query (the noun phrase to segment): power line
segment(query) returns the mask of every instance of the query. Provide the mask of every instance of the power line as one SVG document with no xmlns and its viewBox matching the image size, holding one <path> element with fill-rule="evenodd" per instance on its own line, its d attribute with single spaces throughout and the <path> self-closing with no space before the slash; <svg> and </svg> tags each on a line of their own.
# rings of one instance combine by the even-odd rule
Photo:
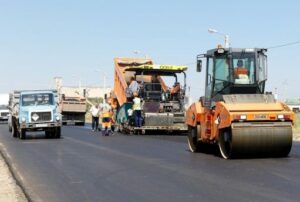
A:
<svg viewBox="0 0 300 202">
<path fill-rule="evenodd" d="M 298 44 L 300 43 L 300 39 L 299 41 L 291 42 L 284 44 L 273 46 L 266 49 L 270 49 L 279 48 L 282 47 L 289 46 L 293 45 Z"/>
<path fill-rule="evenodd" d="M 300 40 L 298 41 L 296 41 L 283 44 L 269 47 L 266 49 L 271 49 L 283 47 L 288 46 L 299 44 L 300 44 Z M 195 62 L 191 62 L 189 63 L 183 64 L 187 66 L 191 65 L 195 65 L 197 63 Z"/>
<path fill-rule="evenodd" d="M 196 62 L 189 62 L 191 63 L 187 63 L 183 64 L 183 65 L 187 66 L 196 64 Z"/>
</svg>

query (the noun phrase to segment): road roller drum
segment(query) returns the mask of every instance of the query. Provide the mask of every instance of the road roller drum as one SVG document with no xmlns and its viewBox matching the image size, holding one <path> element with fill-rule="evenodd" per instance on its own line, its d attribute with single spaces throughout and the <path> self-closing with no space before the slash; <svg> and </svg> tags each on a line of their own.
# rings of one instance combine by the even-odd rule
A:
<svg viewBox="0 0 300 202">
<path fill-rule="evenodd" d="M 279 157 L 288 155 L 291 149 L 292 145 L 292 128 L 291 123 L 287 122 L 275 122 L 271 123 L 269 122 L 267 123 L 232 123 L 231 129 L 225 129 L 221 131 L 218 142 L 221 154 L 226 159 L 230 158 L 239 157 L 263 157 L 274 156 Z"/>
</svg>

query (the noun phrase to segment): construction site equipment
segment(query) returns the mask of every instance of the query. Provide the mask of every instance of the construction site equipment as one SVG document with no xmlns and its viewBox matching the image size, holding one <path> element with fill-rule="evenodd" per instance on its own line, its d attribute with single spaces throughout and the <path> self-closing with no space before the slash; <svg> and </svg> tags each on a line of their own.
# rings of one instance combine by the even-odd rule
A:
<svg viewBox="0 0 300 202">
<path fill-rule="evenodd" d="M 169 132 L 176 131 L 184 132 L 188 130 L 184 122 L 184 100 L 186 85 L 186 74 L 187 66 L 165 65 L 154 65 L 152 59 L 132 58 L 115 58 L 114 61 L 115 66 L 114 71 L 114 89 L 111 96 L 112 100 L 111 101 L 113 109 L 116 108 L 116 121 L 121 131 L 125 131 L 131 133 L 145 133 L 149 130 L 164 130 Z M 142 118 L 143 122 L 141 127 L 136 127 L 134 123 L 134 111 L 132 114 L 133 95 L 129 88 L 131 78 L 133 77 L 138 83 L 139 87 L 138 95 L 142 100 L 143 105 L 142 110 Z M 164 81 L 163 77 L 171 78 L 178 86 L 177 92 L 173 94 Z M 179 85 L 178 75 L 183 75 L 183 80 L 182 85 Z"/>
<path fill-rule="evenodd" d="M 13 137 L 18 137 L 21 139 L 26 139 L 26 133 L 29 131 L 45 131 L 46 137 L 50 137 L 61 138 L 61 115 L 58 111 L 57 106 L 58 98 L 56 90 L 27 90 L 25 91 L 14 91 L 10 94 L 9 101 L 9 105 L 10 115 L 8 120 L 9 130 L 12 133 Z"/>
<path fill-rule="evenodd" d="M 202 63 L 202 58 L 206 58 L 206 71 L 205 96 L 201 97 L 199 101 L 191 105 L 187 111 L 186 123 L 188 126 L 188 144 L 191 151 L 195 152 L 203 150 L 207 145 L 218 144 L 222 157 L 226 159 L 238 157 L 253 156 L 287 156 L 291 150 L 292 144 L 292 127 L 294 120 L 294 114 L 286 104 L 276 101 L 273 95 L 269 93 L 265 93 L 265 85 L 267 78 L 267 62 L 266 49 L 243 49 L 227 48 L 217 47 L 219 48 L 210 50 L 205 54 L 197 55 L 197 71 L 201 71 Z"/>
<path fill-rule="evenodd" d="M 6 122 L 8 121 L 9 113 L 8 106 L 9 98 L 9 94 L 0 94 L 0 122 Z"/>
<path fill-rule="evenodd" d="M 61 95 L 59 104 L 61 115 L 62 113 L 62 122 L 64 125 L 66 124 L 85 125 L 85 121 L 86 107 L 87 102 L 85 98 L 83 97 L 71 97 L 65 96 L 64 94 L 62 95 Z"/>
</svg>

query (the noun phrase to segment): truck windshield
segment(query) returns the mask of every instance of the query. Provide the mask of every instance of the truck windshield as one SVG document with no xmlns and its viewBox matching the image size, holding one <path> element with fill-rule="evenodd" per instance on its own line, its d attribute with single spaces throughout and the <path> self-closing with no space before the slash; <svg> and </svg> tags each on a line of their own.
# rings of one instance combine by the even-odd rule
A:
<svg viewBox="0 0 300 202">
<path fill-rule="evenodd" d="M 48 93 L 43 93 L 45 94 L 30 94 L 22 95 L 22 105 L 25 106 L 43 105 L 53 105 L 53 95 Z"/>
</svg>

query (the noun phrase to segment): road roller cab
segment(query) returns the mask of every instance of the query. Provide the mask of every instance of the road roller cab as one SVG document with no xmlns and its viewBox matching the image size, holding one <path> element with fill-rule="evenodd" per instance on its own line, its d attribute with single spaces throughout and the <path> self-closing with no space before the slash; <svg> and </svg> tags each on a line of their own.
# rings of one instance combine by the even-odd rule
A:
<svg viewBox="0 0 300 202">
<path fill-rule="evenodd" d="M 230 158 L 243 156 L 288 156 L 292 145 L 292 128 L 294 117 L 293 112 L 283 103 L 277 101 L 271 93 L 265 93 L 265 85 L 267 78 L 267 62 L 266 49 L 244 49 L 226 48 L 218 47 L 218 48 L 210 50 L 203 54 L 197 56 L 197 71 L 201 71 L 202 67 L 202 60 L 206 60 L 206 69 L 205 96 L 201 97 L 198 102 L 193 103 L 187 111 L 186 120 L 189 129 L 188 136 L 188 141 L 189 147 L 192 152 L 200 151 L 208 146 L 202 147 L 206 144 L 218 144 L 222 158 Z"/>
</svg>

